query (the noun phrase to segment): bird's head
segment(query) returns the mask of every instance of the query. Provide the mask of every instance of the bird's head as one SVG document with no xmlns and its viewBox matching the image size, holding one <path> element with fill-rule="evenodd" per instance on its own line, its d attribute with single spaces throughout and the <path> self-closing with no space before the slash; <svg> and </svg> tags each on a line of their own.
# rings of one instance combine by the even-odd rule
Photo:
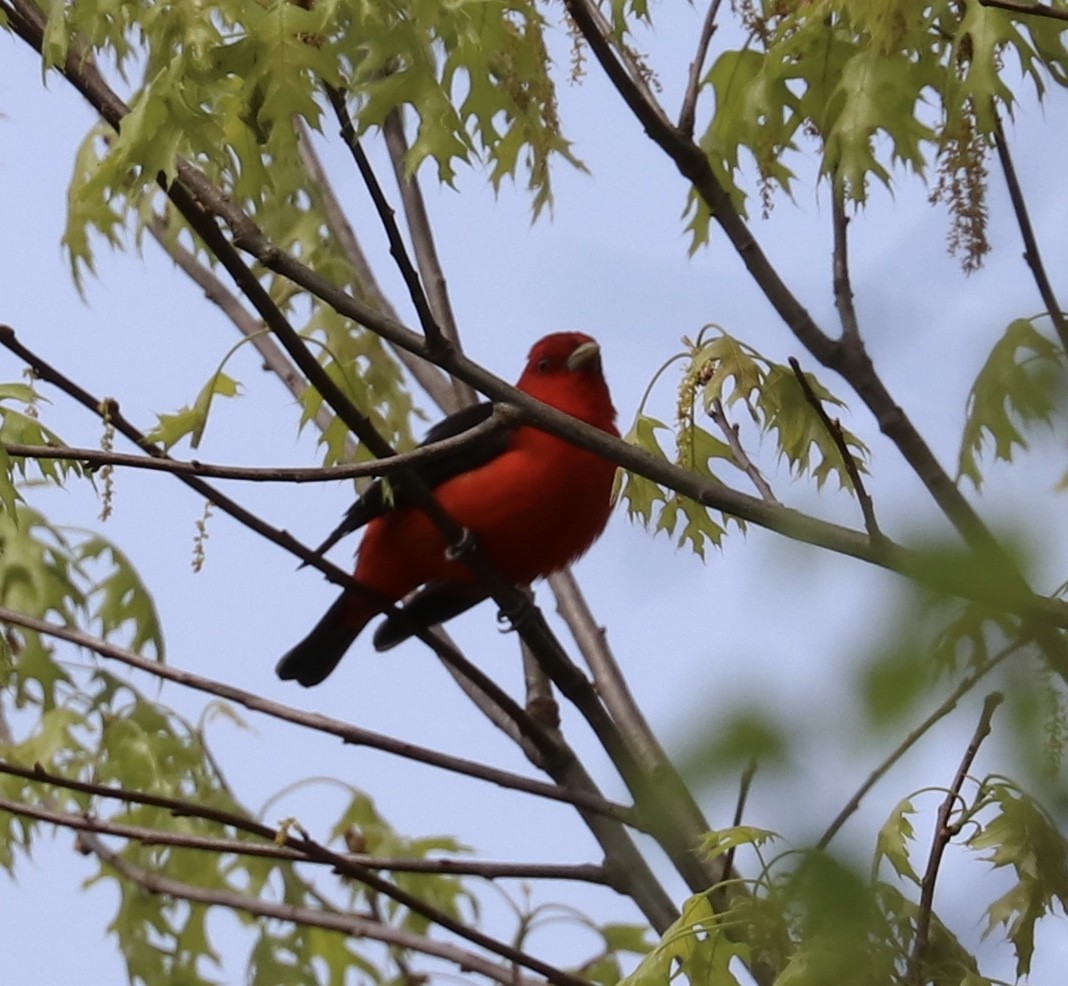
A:
<svg viewBox="0 0 1068 986">
<path fill-rule="evenodd" d="M 545 336 L 532 346 L 524 371 L 517 384 L 519 389 L 542 401 L 605 430 L 612 430 L 616 415 L 603 375 L 599 343 L 586 334 L 575 332 L 561 332 Z"/>
</svg>

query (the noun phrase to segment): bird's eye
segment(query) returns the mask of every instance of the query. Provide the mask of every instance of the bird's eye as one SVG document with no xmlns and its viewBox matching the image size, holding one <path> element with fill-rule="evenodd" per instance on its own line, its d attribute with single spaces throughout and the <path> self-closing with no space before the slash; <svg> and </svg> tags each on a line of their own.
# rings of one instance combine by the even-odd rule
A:
<svg viewBox="0 0 1068 986">
<path fill-rule="evenodd" d="M 549 357 L 543 357 L 538 360 L 537 367 L 538 372 L 543 373 L 547 373 L 551 368 L 552 362 Z"/>
</svg>

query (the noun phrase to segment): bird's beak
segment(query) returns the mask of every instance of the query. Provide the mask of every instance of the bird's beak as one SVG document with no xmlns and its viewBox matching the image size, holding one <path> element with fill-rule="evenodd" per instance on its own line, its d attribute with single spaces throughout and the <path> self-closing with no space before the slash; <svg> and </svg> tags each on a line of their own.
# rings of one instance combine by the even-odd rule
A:
<svg viewBox="0 0 1068 986">
<path fill-rule="evenodd" d="M 600 348 L 597 342 L 589 341 L 578 346 L 567 359 L 565 365 L 568 371 L 576 371 L 595 364 L 600 354 Z"/>
</svg>

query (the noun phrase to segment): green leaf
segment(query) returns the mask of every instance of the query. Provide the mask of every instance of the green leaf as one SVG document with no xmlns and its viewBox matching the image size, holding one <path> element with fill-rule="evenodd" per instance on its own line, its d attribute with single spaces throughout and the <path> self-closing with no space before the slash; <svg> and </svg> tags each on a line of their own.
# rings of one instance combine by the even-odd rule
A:
<svg viewBox="0 0 1068 986">
<path fill-rule="evenodd" d="M 749 954 L 745 948 L 727 938 L 706 894 L 699 894 L 690 898 L 683 904 L 681 915 L 632 973 L 622 980 L 619 986 L 661 986 L 679 977 L 685 977 L 688 982 L 711 986 L 739 986 L 730 966 L 733 957 Z"/>
<path fill-rule="evenodd" d="M 198 447 L 207 423 L 212 401 L 216 395 L 231 398 L 238 395 L 240 391 L 240 384 L 219 370 L 209 380 L 201 390 L 192 406 L 185 406 L 177 412 L 172 414 L 163 413 L 157 416 L 157 425 L 146 436 L 149 441 L 162 444 L 165 449 L 169 449 L 189 434 L 192 449 Z"/>
<path fill-rule="evenodd" d="M 711 859 L 724 855 L 741 846 L 751 846 L 759 848 L 773 841 L 782 839 L 779 834 L 771 830 L 749 825 L 736 825 L 725 829 L 709 831 L 702 839 L 700 850 L 702 854 Z"/>
<path fill-rule="evenodd" d="M 643 955 L 648 953 L 653 946 L 648 939 L 649 929 L 644 925 L 622 924 L 605 924 L 598 929 L 603 938 L 606 949 L 613 953 L 626 952 Z"/>
<path fill-rule="evenodd" d="M 757 404 L 764 421 L 764 429 L 775 436 L 780 452 L 786 459 L 792 471 L 798 474 L 810 473 L 820 489 L 831 475 L 836 475 L 840 487 L 852 491 L 853 485 L 841 453 L 832 435 L 804 393 L 792 369 L 778 364 L 771 364 L 760 389 Z M 866 444 L 846 428 L 841 428 L 845 446 L 850 449 L 857 471 L 866 472 L 864 459 L 868 453 Z M 821 403 L 844 407 L 844 403 L 830 393 L 812 374 L 806 373 L 805 377 L 814 395 Z"/>
<path fill-rule="evenodd" d="M 993 441 L 994 458 L 1012 462 L 1014 447 L 1028 448 L 1020 428 L 1027 428 L 1038 422 L 1049 424 L 1054 410 L 1056 388 L 1062 378 L 1063 354 L 1061 349 L 1039 332 L 1029 319 L 1015 319 L 993 348 L 970 391 L 958 465 L 957 480 L 967 476 L 978 490 L 983 482 L 978 460 L 989 441 Z"/>
<path fill-rule="evenodd" d="M 826 106 L 826 118 L 821 128 L 824 137 L 823 172 L 831 176 L 837 186 L 859 202 L 866 200 L 868 176 L 874 176 L 889 187 L 890 173 L 874 154 L 874 137 L 878 131 L 890 137 L 891 160 L 905 162 L 918 172 L 923 171 L 924 159 L 920 144 L 933 139 L 933 131 L 917 119 L 917 109 L 925 89 L 934 81 L 931 63 L 928 58 L 909 60 L 897 53 L 889 54 L 870 43 L 852 53 L 842 65 Z"/>
<path fill-rule="evenodd" d="M 100 635 L 105 639 L 128 624 L 133 628 L 129 648 L 142 653 L 146 645 L 151 644 L 157 659 L 162 661 L 164 657 L 163 635 L 155 605 L 151 595 L 127 557 L 114 545 L 99 537 L 91 537 L 79 547 L 76 557 L 79 563 L 108 556 L 112 566 L 111 572 L 91 587 L 87 597 L 94 603 L 93 616 L 100 624 Z"/>
<path fill-rule="evenodd" d="M 1063 909 L 1068 908 L 1068 843 L 1058 827 L 1033 798 L 1007 781 L 997 780 L 983 785 L 983 804 L 995 809 L 995 816 L 968 840 L 969 847 L 976 851 L 991 850 L 984 858 L 995 868 L 1012 867 L 1018 881 L 988 908 L 987 934 L 999 925 L 1004 926 L 1017 954 L 1017 978 L 1029 975 L 1034 948 L 1034 934 L 1036 922 L 1051 910 L 1055 901 Z"/>
<path fill-rule="evenodd" d="M 59 436 L 43 424 L 39 417 L 40 398 L 32 387 L 20 383 L 0 384 L 0 443 L 61 447 L 65 444 Z M 9 515 L 15 516 L 15 500 L 19 497 L 14 485 L 14 474 L 25 480 L 34 472 L 42 479 L 61 486 L 71 474 L 78 476 L 85 475 L 85 469 L 81 464 L 72 460 L 53 459 L 13 458 L 0 446 L 0 504 Z M 5 405 L 7 401 L 25 404 L 25 410 L 21 411 Z"/>
<path fill-rule="evenodd" d="M 903 799 L 897 805 L 879 830 L 873 862 L 873 872 L 877 872 L 880 861 L 885 858 L 897 874 L 919 886 L 920 880 L 911 864 L 908 853 L 908 844 L 914 840 L 915 833 L 909 816 L 916 814 L 916 810 L 910 799 Z"/>
</svg>

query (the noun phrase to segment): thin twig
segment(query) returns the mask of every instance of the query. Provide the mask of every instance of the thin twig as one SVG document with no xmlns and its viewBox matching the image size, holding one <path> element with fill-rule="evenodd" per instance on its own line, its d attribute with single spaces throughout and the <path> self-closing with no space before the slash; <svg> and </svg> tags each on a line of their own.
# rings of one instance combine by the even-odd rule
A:
<svg viewBox="0 0 1068 986">
<path fill-rule="evenodd" d="M 163 845 L 184 849 L 305 863 L 321 866 L 335 866 L 327 860 L 310 858 L 302 851 L 273 841 L 256 842 L 232 838 L 203 836 L 127 824 L 84 814 L 68 813 L 0 797 L 0 811 L 37 820 L 75 830 L 117 837 L 147 845 Z M 603 884 L 607 881 L 603 866 L 594 864 L 560 864 L 520 863 L 444 858 L 383 857 L 360 853 L 343 853 L 342 858 L 356 867 L 398 873 L 418 873 L 500 879 L 555 880 Z"/>
<path fill-rule="evenodd" d="M 744 817 L 744 812 L 753 780 L 758 768 L 758 760 L 752 759 L 741 774 L 739 785 L 739 791 L 733 819 L 733 826 L 736 828 L 740 826 Z M 737 843 L 733 843 L 725 855 L 724 871 L 727 876 L 734 872 L 734 861 Z"/>
<path fill-rule="evenodd" d="M 554 696 L 551 682 L 532 651 L 521 641 L 521 653 L 525 693 L 524 704 L 526 711 L 534 720 L 550 730 L 558 730 L 561 722 L 559 706 Z"/>
<path fill-rule="evenodd" d="M 848 256 L 848 227 L 849 219 L 845 211 L 844 194 L 838 189 L 832 191 L 833 255 L 832 263 L 833 273 L 832 279 L 835 302 L 839 315 L 844 337 L 859 340 L 859 326 L 853 297 Z"/>
<path fill-rule="evenodd" d="M 1000 652 L 963 680 L 937 708 L 907 735 L 897 747 L 874 769 L 851 797 L 817 842 L 817 849 L 824 850 L 849 818 L 858 808 L 862 800 L 875 785 L 935 724 L 948 715 L 956 708 L 961 698 L 992 670 L 1027 643 L 1026 639 L 1020 639 L 1003 648 Z"/>
<path fill-rule="evenodd" d="M 933 910 L 933 900 L 935 885 L 942 857 L 949 843 L 959 830 L 959 826 L 950 823 L 950 818 L 960 799 L 960 792 L 981 743 L 990 732 L 992 715 L 1003 700 L 1002 693 L 994 692 L 986 697 L 977 727 L 962 759 L 955 777 L 938 812 L 930 854 L 921 886 L 921 897 L 917 915 L 917 925 L 909 962 L 909 973 L 906 977 L 906 981 L 920 986 L 924 980 L 921 967 L 925 956 Z"/>
<path fill-rule="evenodd" d="M 775 504 L 779 503 L 766 479 L 748 456 L 740 441 L 739 426 L 729 421 L 721 400 L 717 397 L 713 402 L 709 414 L 724 435 L 736 464 L 746 473 L 762 498 L 767 502 Z"/>
<path fill-rule="evenodd" d="M 981 6 L 1000 9 L 1015 13 L 1055 19 L 1064 21 L 1068 21 L 1068 10 L 1054 7 L 1044 3 L 1036 3 L 1018 2 L 1018 0 L 978 0 Z"/>
<path fill-rule="evenodd" d="M 47 445 L 29 445 L 17 443 L 0 443 L 1 447 L 12 457 L 21 458 L 75 461 L 84 463 L 93 468 L 105 465 L 119 466 L 214 479 L 297 484 L 327 482 L 364 477 L 388 476 L 400 470 L 449 457 L 472 442 L 482 439 L 487 433 L 502 427 L 500 419 L 492 417 L 473 428 L 453 437 L 386 458 L 335 466 L 311 467 L 246 467 L 214 464 L 193 460 L 186 461 L 156 456 L 110 452 L 100 449 Z"/>
<path fill-rule="evenodd" d="M 716 28 L 715 22 L 721 0 L 712 0 L 704 19 L 694 58 L 690 66 L 687 86 L 679 116 L 678 128 L 681 133 L 691 138 L 694 132 L 696 107 L 701 80 L 702 71 L 710 43 Z"/>
<path fill-rule="evenodd" d="M 1059 338 L 1063 352 L 1068 353 L 1068 319 L 1061 308 L 1046 271 L 1005 135 L 1000 117 L 995 110 L 995 145 L 1024 245 L 1024 259 L 1031 271 L 1040 295 Z M 1068 11 L 1060 11 L 1064 16 L 1068 20 Z"/>
<path fill-rule="evenodd" d="M 346 105 L 344 93 L 334 86 L 326 85 L 325 90 L 340 126 L 340 136 L 350 151 L 374 205 L 388 240 L 391 253 L 404 281 L 425 336 L 429 358 L 435 359 L 453 343 L 446 338 L 431 308 L 418 274 L 410 259 L 392 209 L 356 134 L 354 125 Z"/>
<path fill-rule="evenodd" d="M 383 123 L 383 134 L 400 194 L 410 238 L 413 246 L 422 284 L 425 288 L 430 306 L 444 335 L 458 350 L 461 346 L 459 332 L 448 291 L 447 282 L 437 250 L 424 198 L 415 174 L 409 174 L 407 166 L 408 147 L 401 108 L 394 108 L 387 115 Z M 455 377 L 453 382 L 457 406 L 464 406 L 474 402 L 476 395 L 472 387 Z"/>
<path fill-rule="evenodd" d="M 866 490 L 854 457 L 848 447 L 840 423 L 830 418 L 823 406 L 822 402 L 813 391 L 797 359 L 790 356 L 789 363 L 808 402 L 816 412 L 825 428 L 837 447 L 851 481 L 863 514 L 866 529 L 873 542 L 883 541 L 884 537 L 878 525 L 872 501 Z"/>
</svg>

